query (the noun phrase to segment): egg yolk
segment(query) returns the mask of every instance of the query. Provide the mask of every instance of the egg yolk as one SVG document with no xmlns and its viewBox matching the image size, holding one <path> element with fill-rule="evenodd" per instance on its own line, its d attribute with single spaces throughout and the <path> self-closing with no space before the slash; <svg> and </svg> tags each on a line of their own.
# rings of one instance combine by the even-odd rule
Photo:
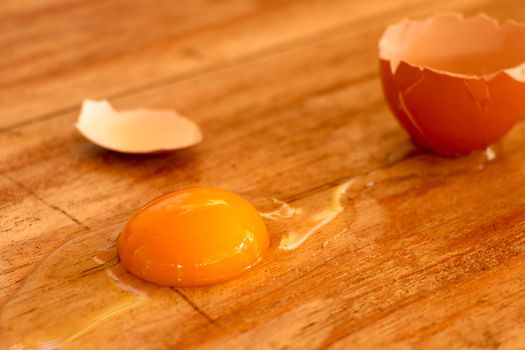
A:
<svg viewBox="0 0 525 350">
<path fill-rule="evenodd" d="M 118 248 L 121 261 L 126 269 L 137 276 L 157 284 L 173 286 L 195 286 L 211 284 L 231 279 L 252 267 L 261 260 L 264 254 L 268 249 L 270 242 L 263 220 L 255 208 L 243 198 L 226 190 L 210 188 L 190 188 L 174 192 L 157 198 L 138 211 L 129 221 L 120 235 Z"/>
</svg>

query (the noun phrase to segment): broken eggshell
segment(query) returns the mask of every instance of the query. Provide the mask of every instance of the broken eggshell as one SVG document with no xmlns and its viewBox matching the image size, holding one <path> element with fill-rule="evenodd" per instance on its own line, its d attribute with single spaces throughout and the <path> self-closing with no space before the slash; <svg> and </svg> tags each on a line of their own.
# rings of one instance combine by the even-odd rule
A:
<svg viewBox="0 0 525 350">
<path fill-rule="evenodd" d="M 383 88 L 387 101 L 398 120 L 409 133 L 414 143 L 422 148 L 429 149 L 441 155 L 454 156 L 485 148 L 505 135 L 525 112 L 525 25 L 510 21 L 501 24 L 483 13 L 466 19 L 460 14 L 442 13 L 420 21 L 404 20 L 387 28 L 379 42 L 380 72 Z"/>
<path fill-rule="evenodd" d="M 80 115 L 76 125 L 77 129 L 89 140 L 97 145 L 117 152 L 138 154 L 145 153 L 159 153 L 188 147 L 199 143 L 202 139 L 202 134 L 196 123 L 180 115 L 174 111 L 160 110 L 140 109 L 118 112 L 106 101 L 84 100 Z"/>
</svg>

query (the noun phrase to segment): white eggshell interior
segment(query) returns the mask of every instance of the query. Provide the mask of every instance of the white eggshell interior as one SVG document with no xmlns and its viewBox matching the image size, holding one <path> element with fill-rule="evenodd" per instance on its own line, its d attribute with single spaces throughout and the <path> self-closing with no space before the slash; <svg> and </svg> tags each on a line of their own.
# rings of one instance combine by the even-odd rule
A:
<svg viewBox="0 0 525 350">
<path fill-rule="evenodd" d="M 422 21 L 404 20 L 387 28 L 380 41 L 379 46 L 380 58 L 390 61 L 392 71 L 395 72 L 399 63 L 403 61 L 409 64 L 455 75 L 483 77 L 489 78 L 503 70 L 515 79 L 525 83 L 525 25 L 510 21 L 500 24 L 495 20 L 483 14 L 467 18 L 455 13 L 440 13 Z"/>
<path fill-rule="evenodd" d="M 118 112 L 106 101 L 84 100 L 79 118 L 76 125 L 77 129 L 88 139 L 99 146 L 112 150 L 125 153 L 149 153 L 167 151 L 184 148 L 197 144 L 202 140 L 202 134 L 197 124 L 191 120 L 178 114 L 174 111 L 160 110 L 140 109 Z"/>
</svg>

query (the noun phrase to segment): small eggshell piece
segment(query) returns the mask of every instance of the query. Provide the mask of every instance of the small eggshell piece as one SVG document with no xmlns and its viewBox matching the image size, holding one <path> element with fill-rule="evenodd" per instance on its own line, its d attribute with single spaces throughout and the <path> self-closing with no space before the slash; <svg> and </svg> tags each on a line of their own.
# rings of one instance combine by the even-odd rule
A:
<svg viewBox="0 0 525 350">
<path fill-rule="evenodd" d="M 107 149 L 119 152 L 136 154 L 164 152 L 189 147 L 198 143 L 202 140 L 202 134 L 197 124 L 191 120 L 180 115 L 176 111 L 164 110 L 138 109 L 118 112 L 106 101 L 84 100 L 81 111 L 76 125 L 77 129 L 89 140 L 97 145 Z"/>
</svg>

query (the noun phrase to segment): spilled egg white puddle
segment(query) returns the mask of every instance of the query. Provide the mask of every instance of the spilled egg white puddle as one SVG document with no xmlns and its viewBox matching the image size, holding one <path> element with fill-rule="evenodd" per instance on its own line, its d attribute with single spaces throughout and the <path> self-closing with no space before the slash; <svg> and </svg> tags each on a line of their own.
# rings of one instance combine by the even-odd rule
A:
<svg viewBox="0 0 525 350">
<path fill-rule="evenodd" d="M 344 211 L 344 207 L 342 203 L 343 198 L 352 182 L 353 181 L 349 180 L 338 186 L 330 194 L 330 199 L 327 207 L 318 210 L 313 213 L 307 208 L 299 208 L 293 207 L 284 202 L 274 199 L 274 202 L 280 204 L 280 207 L 272 211 L 260 214 L 265 218 L 271 220 L 290 223 L 291 227 L 288 231 L 281 239 L 279 245 L 279 249 L 286 251 L 292 250 L 297 248 L 302 244 L 310 237 L 332 221 Z"/>
<path fill-rule="evenodd" d="M 111 268 L 105 267 L 104 271 L 109 278 L 113 281 L 114 285 L 119 289 L 130 293 L 135 295 L 139 297 L 146 298 L 148 293 L 131 285 L 125 283 L 113 272 Z M 107 262 L 102 260 L 97 256 L 93 256 L 92 258 L 95 262 L 101 266 L 107 265 Z"/>
<path fill-rule="evenodd" d="M 103 234 L 90 234 L 68 241 L 56 250 L 27 278 L 24 284 L 6 304 L 0 317 L 0 324 L 10 324 L 2 334 L 2 341 L 6 342 L 9 349 L 55 349 L 67 345 L 98 326 L 106 320 L 131 309 L 148 300 L 146 293 L 133 285 L 136 281 L 127 274 L 118 263 L 115 246 L 92 251 L 93 247 L 101 247 L 114 238 Z"/>
<path fill-rule="evenodd" d="M 288 203 L 272 197 L 273 202 L 277 207 L 269 211 L 259 213 L 262 217 L 270 221 L 286 224 L 285 233 L 281 239 L 278 248 L 284 251 L 290 251 L 298 248 L 312 236 L 334 220 L 345 211 L 345 199 L 350 189 L 357 192 L 363 189 L 372 189 L 376 184 L 388 178 L 389 174 L 371 173 L 357 176 L 349 179 L 329 190 L 323 191 L 308 198 L 308 204 L 302 206 Z M 459 167 L 452 166 L 451 174 L 457 172 L 483 170 L 487 163 L 494 161 L 498 155 L 495 146 L 489 146 L 482 152 L 475 152 L 460 159 L 436 158 L 430 156 L 432 161 L 450 163 L 454 166 L 457 162 Z M 446 175 L 448 165 L 429 169 L 425 168 L 423 172 L 415 172 L 420 176 Z"/>
<path fill-rule="evenodd" d="M 111 232 L 96 232 L 70 240 L 56 250 L 28 277 L 13 297 L 6 303 L 0 316 L 0 324 L 5 325 L 0 342 L 7 349 L 55 349 L 72 343 L 110 319 L 122 315 L 147 303 L 149 307 L 161 303 L 169 304 L 184 303 L 179 296 L 168 288 L 144 282 L 126 272 L 118 260 L 116 242 L 116 228 Z M 298 248 L 337 219 L 352 220 L 349 210 L 353 205 L 353 196 L 363 190 L 377 190 L 381 183 L 392 179 L 394 175 L 386 169 L 357 176 L 328 189 L 290 203 L 274 199 L 261 214 L 269 226 L 274 225 L 283 234 L 276 249 L 290 251 Z M 489 162 L 493 162 L 497 157 L 498 149 L 491 147 L 484 152 L 480 152 L 464 157 L 460 160 L 440 158 L 424 155 L 415 162 L 395 169 L 395 176 L 440 176 L 464 172 L 482 171 Z M 326 238 L 320 248 L 337 237 L 350 233 L 345 229 Z M 67 293 L 57 291 L 66 289 Z"/>
<path fill-rule="evenodd" d="M 80 325 L 78 329 L 72 331 L 72 332 L 51 340 L 29 342 L 24 344 L 16 344 L 10 348 L 13 349 L 53 349 L 60 348 L 69 344 L 73 341 L 99 326 L 102 323 L 108 319 L 120 313 L 128 310 L 134 307 L 140 302 L 138 300 L 134 302 L 119 302 L 112 305 L 107 310 L 103 310 L 90 316 L 90 319 L 86 320 L 85 323 Z"/>
</svg>

